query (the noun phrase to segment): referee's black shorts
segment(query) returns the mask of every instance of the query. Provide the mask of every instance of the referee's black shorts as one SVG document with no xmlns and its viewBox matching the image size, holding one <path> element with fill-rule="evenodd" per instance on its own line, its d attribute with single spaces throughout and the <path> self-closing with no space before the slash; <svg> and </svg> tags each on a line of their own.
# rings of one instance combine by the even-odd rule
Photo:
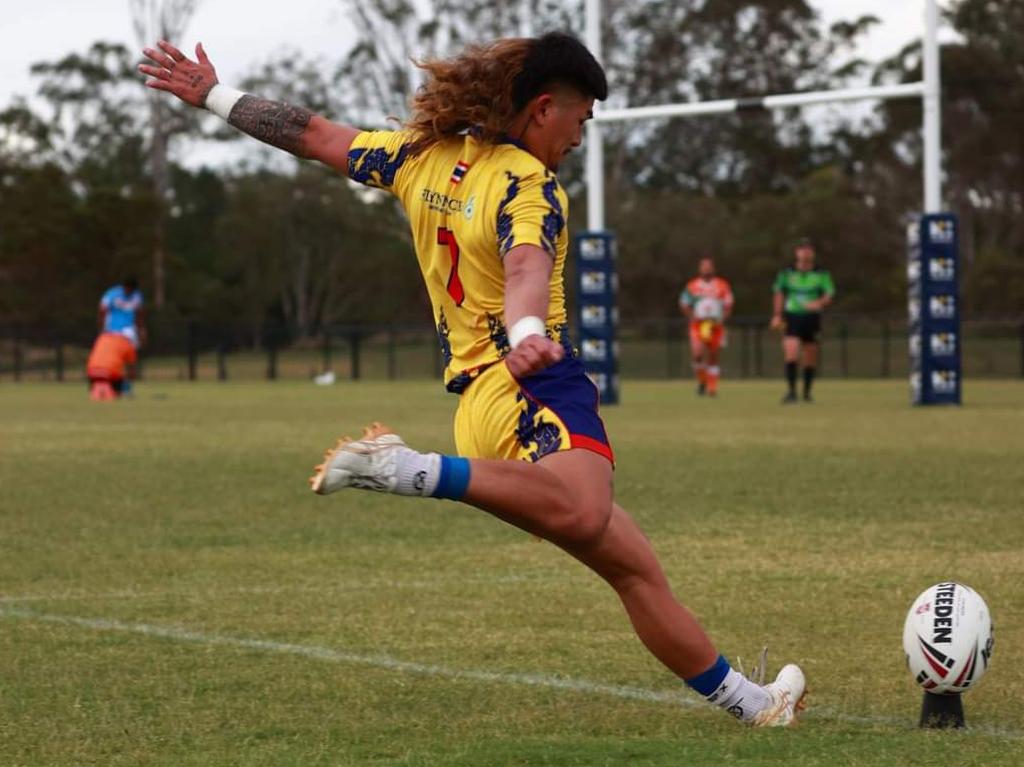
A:
<svg viewBox="0 0 1024 767">
<path fill-rule="evenodd" d="M 821 312 L 793 313 L 786 312 L 784 316 L 785 326 L 785 336 L 798 338 L 803 342 L 814 343 L 818 342 L 821 329 Z"/>
</svg>

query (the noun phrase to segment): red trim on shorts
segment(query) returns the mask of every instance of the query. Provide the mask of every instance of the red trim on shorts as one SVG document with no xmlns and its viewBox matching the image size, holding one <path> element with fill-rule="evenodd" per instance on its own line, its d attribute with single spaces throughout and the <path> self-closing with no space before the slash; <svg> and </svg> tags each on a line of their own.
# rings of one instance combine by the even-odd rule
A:
<svg viewBox="0 0 1024 767">
<path fill-rule="evenodd" d="M 613 451 L 609 445 L 593 438 L 583 435 L 570 433 L 570 443 L 573 448 L 585 449 L 598 454 L 605 458 L 614 464 L 615 461 Z"/>
</svg>

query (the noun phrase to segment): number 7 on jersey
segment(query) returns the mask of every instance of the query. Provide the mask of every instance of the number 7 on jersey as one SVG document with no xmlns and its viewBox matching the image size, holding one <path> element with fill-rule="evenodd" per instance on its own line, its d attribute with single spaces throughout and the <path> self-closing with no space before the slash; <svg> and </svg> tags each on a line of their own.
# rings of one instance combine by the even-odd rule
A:
<svg viewBox="0 0 1024 767">
<path fill-rule="evenodd" d="M 465 298 L 465 291 L 458 274 L 460 251 L 454 233 L 448 229 L 439 226 L 437 233 L 438 244 L 448 246 L 452 264 L 447 283 L 447 291 L 457 306 L 461 306 Z"/>
</svg>

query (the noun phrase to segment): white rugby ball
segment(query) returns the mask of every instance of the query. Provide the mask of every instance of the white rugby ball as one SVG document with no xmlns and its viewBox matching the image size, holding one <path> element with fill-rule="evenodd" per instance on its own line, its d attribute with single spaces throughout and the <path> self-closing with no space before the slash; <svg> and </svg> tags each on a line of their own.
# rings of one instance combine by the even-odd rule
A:
<svg viewBox="0 0 1024 767">
<path fill-rule="evenodd" d="M 983 598 L 968 586 L 954 582 L 945 582 L 932 586 L 919 595 L 908 612 L 904 626 L 903 641 L 908 667 L 916 682 L 928 692 L 938 694 L 952 694 L 964 692 L 977 684 L 988 668 L 993 647 L 992 625 L 989 610 Z"/>
</svg>

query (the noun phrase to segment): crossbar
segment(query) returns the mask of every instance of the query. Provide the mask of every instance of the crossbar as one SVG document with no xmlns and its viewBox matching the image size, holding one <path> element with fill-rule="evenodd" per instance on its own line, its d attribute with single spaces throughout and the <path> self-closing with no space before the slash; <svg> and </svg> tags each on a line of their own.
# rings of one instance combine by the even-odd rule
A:
<svg viewBox="0 0 1024 767">
<path fill-rule="evenodd" d="M 774 109 L 789 108 L 834 102 L 876 99 L 921 98 L 926 91 L 923 81 L 905 84 L 854 88 L 773 95 L 751 98 L 715 100 L 690 103 L 657 105 L 617 109 L 596 109 L 593 119 L 598 122 L 611 122 L 640 119 L 698 116 L 756 109 Z"/>
<path fill-rule="evenodd" d="M 923 179 L 923 209 L 927 214 L 941 211 L 941 86 L 938 37 L 939 14 L 937 0 L 924 0 L 923 49 L 923 81 L 898 85 L 865 87 L 680 104 L 671 104 L 619 109 L 598 109 L 587 127 L 586 169 L 588 227 L 589 231 L 602 231 L 605 226 L 602 125 L 611 122 L 640 119 L 682 117 L 768 109 L 796 107 L 834 102 L 874 99 L 921 98 L 923 105 L 923 142 L 924 146 Z M 601 0 L 584 0 L 586 43 L 597 59 L 601 61 Z"/>
</svg>

